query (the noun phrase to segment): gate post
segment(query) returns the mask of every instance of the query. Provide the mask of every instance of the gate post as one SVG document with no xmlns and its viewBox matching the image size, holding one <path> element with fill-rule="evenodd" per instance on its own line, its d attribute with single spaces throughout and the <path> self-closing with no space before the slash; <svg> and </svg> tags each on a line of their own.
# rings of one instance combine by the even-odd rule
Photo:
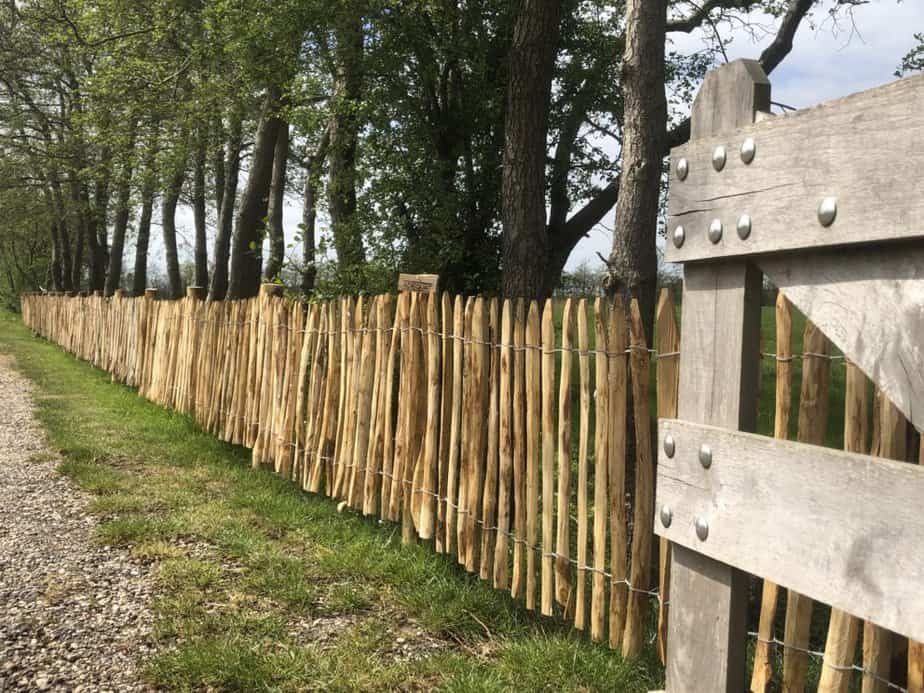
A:
<svg viewBox="0 0 924 693">
<path fill-rule="evenodd" d="M 679 418 L 687 421 L 747 431 L 755 430 L 758 384 L 762 275 L 747 258 L 689 263 L 684 268 L 682 327 L 683 342 L 680 359 Z M 680 545 L 674 545 L 670 586 L 671 613 L 668 632 L 666 693 L 739 693 L 745 690 L 747 574 Z M 770 83 L 758 62 L 739 59 L 708 74 L 694 102 L 691 123 L 691 139 L 717 136 L 754 122 L 758 112 L 770 111 Z M 741 165 L 738 152 L 727 148 L 723 155 L 718 151 L 714 167 L 707 174 L 720 176 L 723 166 Z M 682 185 L 676 162 L 672 162 L 671 186 Z M 707 228 L 688 228 L 686 234 L 707 234 Z M 674 227 L 669 227 L 668 242 L 674 242 Z"/>
</svg>

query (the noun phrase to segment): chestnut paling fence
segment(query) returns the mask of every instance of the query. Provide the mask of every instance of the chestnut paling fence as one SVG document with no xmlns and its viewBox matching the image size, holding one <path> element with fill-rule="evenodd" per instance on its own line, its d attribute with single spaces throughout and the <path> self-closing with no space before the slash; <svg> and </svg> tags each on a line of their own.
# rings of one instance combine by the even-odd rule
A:
<svg viewBox="0 0 924 693">
<path fill-rule="evenodd" d="M 37 333 L 112 374 L 113 380 L 137 387 L 143 397 L 195 417 L 202 427 L 224 440 L 252 448 L 254 466 L 268 465 L 309 491 L 337 498 L 364 514 L 402 523 L 403 540 L 432 539 L 437 551 L 453 555 L 464 567 L 546 615 L 557 614 L 630 656 L 641 652 L 651 631 L 652 599 L 659 600 L 652 550 L 653 473 L 649 387 L 650 357 L 637 307 L 573 299 L 556 304 L 417 293 L 351 298 L 308 304 L 274 295 L 280 287 L 265 285 L 256 299 L 206 303 L 191 290 L 183 300 L 97 296 L 27 295 L 22 300 L 24 322 Z M 659 318 L 671 343 L 662 364 L 662 407 L 676 401 L 678 338 L 673 306 L 665 293 Z M 626 480 L 626 447 L 629 434 L 638 453 L 634 480 Z M 630 387 L 634 395 L 634 417 L 627 417 Z"/>
<path fill-rule="evenodd" d="M 265 286 L 257 299 L 206 303 L 192 289 L 182 301 L 157 301 L 154 297 L 23 295 L 23 321 L 35 332 L 112 374 L 113 380 L 137 387 L 142 396 L 195 417 L 202 427 L 226 441 L 252 448 L 254 466 L 268 465 L 308 491 L 341 499 L 359 512 L 402 524 L 403 540 L 432 539 L 437 551 L 455 556 L 462 566 L 546 615 L 557 615 L 627 655 L 638 655 L 654 632 L 663 660 L 667 635 L 670 548 L 652 534 L 655 519 L 651 395 L 656 390 L 658 417 L 676 418 L 680 335 L 670 293 L 660 294 L 655 325 L 656 352 L 647 345 L 637 305 L 569 299 L 556 304 L 415 293 L 354 298 L 307 304 L 274 295 L 279 287 Z M 774 387 L 774 436 L 788 437 L 796 360 L 802 365 L 796 438 L 803 442 L 824 444 L 832 367 L 846 367 L 844 446 L 847 450 L 872 452 L 885 457 L 907 458 L 906 423 L 885 397 L 869 401 L 869 384 L 857 368 L 832 352 L 830 341 L 807 321 L 801 353 L 792 353 L 792 309 L 781 294 L 776 304 L 776 352 L 765 354 L 765 387 Z M 820 610 L 766 581 L 752 632 L 755 648 L 751 690 L 764 691 L 781 677 L 793 691 L 806 684 L 809 659 L 820 660 L 819 691 L 847 691 L 852 679 L 903 690 L 889 679 L 871 642 L 856 656 L 864 625 L 846 614 Z M 825 643 L 811 641 L 812 621 L 829 617 Z M 627 479 L 627 446 L 635 453 Z M 785 620 L 776 616 L 785 599 Z"/>
</svg>

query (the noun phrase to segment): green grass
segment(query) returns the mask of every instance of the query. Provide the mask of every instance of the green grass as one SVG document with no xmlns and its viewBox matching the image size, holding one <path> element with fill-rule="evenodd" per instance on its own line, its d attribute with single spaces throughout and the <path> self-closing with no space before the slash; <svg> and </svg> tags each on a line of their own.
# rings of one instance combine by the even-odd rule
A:
<svg viewBox="0 0 924 693">
<path fill-rule="evenodd" d="M 96 496 L 90 509 L 101 517 L 96 541 L 128 549 L 134 558 L 150 565 L 159 587 L 153 599 L 155 656 L 144 665 L 150 684 L 176 690 L 405 690 L 496 691 L 516 689 L 645 691 L 661 687 L 663 675 L 650 650 L 638 661 L 627 662 L 603 646 L 594 645 L 567 625 L 529 613 L 510 598 L 460 570 L 454 561 L 436 554 L 426 543 L 403 548 L 399 528 L 338 511 L 333 501 L 305 493 L 267 471 L 250 469 L 250 451 L 221 442 L 200 430 L 192 420 L 142 400 L 132 389 L 112 383 L 108 375 L 29 335 L 16 316 L 0 312 L 0 351 L 12 353 L 20 370 L 37 384 L 36 405 L 53 447 L 64 454 L 61 471 Z"/>
</svg>

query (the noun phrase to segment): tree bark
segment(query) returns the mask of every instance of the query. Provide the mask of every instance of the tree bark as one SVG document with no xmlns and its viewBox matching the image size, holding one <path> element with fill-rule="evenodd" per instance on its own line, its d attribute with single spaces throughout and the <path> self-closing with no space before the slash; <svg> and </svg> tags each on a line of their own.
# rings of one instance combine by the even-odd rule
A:
<svg viewBox="0 0 924 693">
<path fill-rule="evenodd" d="M 356 180 L 356 160 L 359 119 L 357 111 L 362 95 L 363 24 L 361 15 L 351 2 L 342 9 L 336 25 L 336 64 L 334 113 L 331 124 L 328 186 L 328 207 L 338 266 L 338 281 L 343 285 L 361 288 L 362 266 L 366 263 L 361 231 L 354 219 L 357 207 Z"/>
<path fill-rule="evenodd" d="M 270 243 L 270 251 L 264 272 L 264 278 L 268 281 L 274 280 L 282 269 L 285 251 L 285 241 L 283 223 L 283 214 L 286 180 L 287 159 L 289 152 L 289 123 L 280 120 L 275 144 L 271 182 L 268 206 L 268 228 Z"/>
<path fill-rule="evenodd" d="M 263 234 L 272 174 L 275 144 L 281 122 L 276 114 L 280 104 L 281 90 L 274 85 L 267 91 L 257 129 L 253 154 L 247 182 L 238 212 L 233 235 L 227 297 L 234 299 L 253 297 L 258 293 L 261 279 Z"/>
<path fill-rule="evenodd" d="M 149 178 L 142 188 L 141 198 L 142 204 L 139 219 L 135 253 L 132 293 L 136 296 L 143 296 L 147 285 L 147 265 L 149 241 L 154 199 L 154 189 L 153 178 Z M 149 176 L 153 176 L 153 172 L 148 172 Z"/>
<path fill-rule="evenodd" d="M 168 283 L 168 297 L 175 299 L 181 298 L 183 294 L 183 287 L 179 267 L 177 247 L 175 214 L 186 171 L 181 166 L 169 181 L 162 200 L 161 211 L 161 218 Z"/>
<path fill-rule="evenodd" d="M 130 197 L 131 191 L 130 187 L 132 171 L 130 163 L 126 163 L 123 170 L 118 186 L 112 241 L 109 251 L 109 263 L 104 292 L 106 296 L 112 296 L 120 285 L 123 265 L 124 242 L 130 215 Z"/>
<path fill-rule="evenodd" d="M 216 160 L 216 199 L 219 209 L 217 226 L 213 252 L 214 264 L 208 296 L 209 300 L 221 300 L 225 298 L 228 288 L 229 253 L 233 226 L 234 213 L 239 177 L 242 140 L 242 119 L 239 113 L 234 112 L 231 117 L 230 128 L 225 149 L 224 161 L 219 164 Z"/>
<path fill-rule="evenodd" d="M 546 157 L 551 85 L 558 43 L 561 8 L 561 0 L 522 0 L 515 24 L 509 56 L 502 187 L 503 255 L 503 292 L 506 297 L 543 298 L 549 242 L 546 225 Z"/>
<path fill-rule="evenodd" d="M 621 294 L 629 306 L 629 299 L 636 298 L 639 303 L 648 340 L 651 344 L 657 282 L 657 258 L 654 238 L 657 225 L 664 142 L 666 135 L 667 108 L 664 85 L 667 0 L 628 0 L 626 17 L 626 45 L 622 69 L 622 80 L 625 106 L 624 114 L 621 181 L 611 255 L 608 264 L 607 290 L 611 295 Z"/>
<path fill-rule="evenodd" d="M 316 149 L 307 159 L 305 165 L 306 171 L 303 200 L 302 238 L 303 242 L 303 264 L 301 286 L 301 290 L 305 295 L 314 291 L 317 273 L 316 256 L 316 227 L 317 205 L 323 164 L 327 156 L 330 140 L 330 129 L 326 128 Z"/>
<path fill-rule="evenodd" d="M 194 285 L 200 287 L 208 287 L 208 268 L 207 245 L 205 179 L 206 151 L 206 146 L 204 134 L 200 133 L 194 160 L 192 202 L 194 217 L 195 236 L 194 251 Z"/>
</svg>

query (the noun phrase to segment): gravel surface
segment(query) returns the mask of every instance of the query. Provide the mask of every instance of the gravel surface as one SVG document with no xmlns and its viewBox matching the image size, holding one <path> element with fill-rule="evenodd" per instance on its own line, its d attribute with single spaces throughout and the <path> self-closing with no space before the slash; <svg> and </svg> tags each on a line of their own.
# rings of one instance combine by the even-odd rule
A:
<svg viewBox="0 0 924 693">
<path fill-rule="evenodd" d="M 10 358 L 0 354 L 0 692 L 17 690 L 94 691 L 150 691 L 140 680 L 136 661 L 146 653 L 145 637 L 151 627 L 147 602 L 153 583 L 144 566 L 132 560 L 127 552 L 93 543 L 92 534 L 98 520 L 84 512 L 91 497 L 55 471 L 59 459 L 47 447 L 42 431 L 33 416 L 29 382 L 12 369 Z"/>
</svg>

